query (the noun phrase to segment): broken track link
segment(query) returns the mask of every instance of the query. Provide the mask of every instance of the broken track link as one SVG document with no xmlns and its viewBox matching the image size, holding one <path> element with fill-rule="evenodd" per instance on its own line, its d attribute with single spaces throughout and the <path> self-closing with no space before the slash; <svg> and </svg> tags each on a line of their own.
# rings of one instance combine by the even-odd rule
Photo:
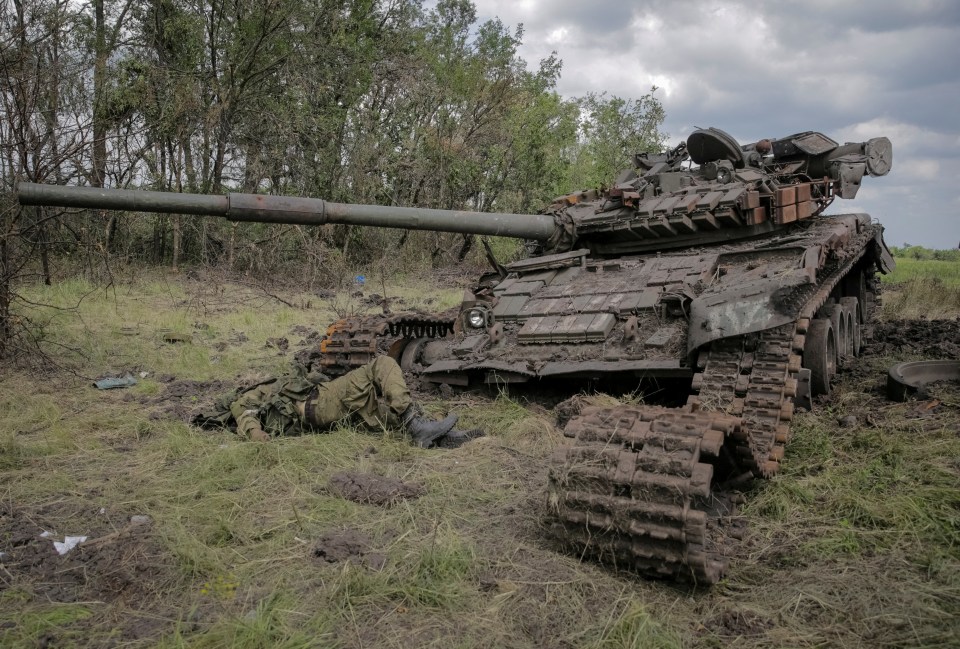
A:
<svg viewBox="0 0 960 649">
<path fill-rule="evenodd" d="M 796 395 L 804 337 L 797 333 L 802 327 L 793 323 L 754 334 L 716 341 L 707 354 L 703 371 L 694 377 L 693 390 L 697 393 L 688 397 L 688 405 L 699 410 L 724 412 L 743 419 L 743 425 L 736 435 L 734 459 L 740 469 L 750 471 L 756 477 L 770 478 L 777 473 L 789 438 L 794 409 L 793 399 Z"/>
<path fill-rule="evenodd" d="M 440 338 L 453 333 L 455 319 L 446 315 L 428 316 L 412 313 L 389 316 L 368 316 L 341 318 L 328 327 L 324 338 L 320 343 L 321 365 L 326 374 L 341 375 L 371 362 L 380 354 L 394 355 L 392 345 L 398 340 L 421 338 Z"/>
<path fill-rule="evenodd" d="M 591 556 L 603 562 L 656 577 L 681 579 L 703 584 L 715 584 L 724 574 L 727 560 L 719 550 L 721 530 L 710 513 L 713 466 L 726 440 L 738 434 L 741 419 L 718 412 L 694 412 L 687 408 L 667 408 L 652 406 L 588 407 L 568 424 L 566 432 L 575 436 L 573 445 L 559 450 L 553 458 L 549 476 L 550 531 L 566 548 L 581 556 Z"/>
</svg>

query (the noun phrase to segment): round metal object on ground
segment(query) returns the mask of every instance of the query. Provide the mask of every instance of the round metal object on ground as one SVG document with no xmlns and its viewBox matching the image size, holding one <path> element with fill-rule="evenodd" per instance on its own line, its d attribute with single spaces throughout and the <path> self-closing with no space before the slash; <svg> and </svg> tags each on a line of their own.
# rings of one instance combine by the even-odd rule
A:
<svg viewBox="0 0 960 649">
<path fill-rule="evenodd" d="M 932 382 L 949 380 L 960 381 L 960 361 L 946 360 L 934 360 L 930 361 L 917 361 L 901 363 L 892 367 L 888 372 L 887 389 L 887 398 L 896 401 L 905 401 L 911 394 L 915 394 L 922 386 Z"/>
<path fill-rule="evenodd" d="M 817 318 L 811 321 L 807 334 L 803 355 L 803 366 L 810 370 L 810 387 L 812 395 L 830 395 L 830 381 L 836 372 L 837 346 L 833 326 L 831 320 L 827 318 Z"/>
</svg>

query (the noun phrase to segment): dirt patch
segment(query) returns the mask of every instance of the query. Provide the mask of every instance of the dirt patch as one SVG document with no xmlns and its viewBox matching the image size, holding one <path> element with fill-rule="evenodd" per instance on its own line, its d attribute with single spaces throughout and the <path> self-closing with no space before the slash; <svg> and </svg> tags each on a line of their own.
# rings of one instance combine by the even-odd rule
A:
<svg viewBox="0 0 960 649">
<path fill-rule="evenodd" d="M 406 483 L 394 478 L 370 474 L 350 472 L 340 472 L 331 477 L 327 488 L 348 500 L 355 502 L 389 507 L 401 501 L 418 498 L 426 492 L 425 486 L 417 483 Z"/>
<path fill-rule="evenodd" d="M 222 392 L 226 389 L 224 381 L 202 381 L 184 380 L 170 383 L 166 388 L 162 396 L 158 397 L 155 402 L 161 402 L 171 399 L 191 399 L 209 394 Z"/>
<path fill-rule="evenodd" d="M 265 348 L 273 348 L 277 349 L 281 351 L 286 351 L 289 347 L 289 340 L 285 337 L 277 337 L 275 338 L 268 338 L 265 343 Z"/>
<path fill-rule="evenodd" d="M 150 522 L 130 522 L 131 517 L 120 514 L 85 514 L 64 516 L 65 511 L 35 512 L 7 508 L 0 511 L 0 546 L 6 554 L 4 561 L 3 585 L 8 587 L 16 583 L 28 583 L 36 595 L 58 602 L 72 602 L 86 600 L 113 601 L 119 599 L 134 607 L 149 592 L 155 592 L 157 584 L 169 579 L 170 558 L 153 539 Z M 53 541 L 63 541 L 66 535 L 87 536 L 88 540 L 63 555 L 58 554 Z"/>
<path fill-rule="evenodd" d="M 770 629 L 774 627 L 774 622 L 749 611 L 728 610 L 715 617 L 704 622 L 701 633 L 709 632 L 725 638 L 750 637 L 762 636 Z"/>
<path fill-rule="evenodd" d="M 126 611 L 121 619 L 111 621 L 121 638 L 128 640 L 157 636 L 177 617 L 175 607 L 164 603 L 168 593 L 178 587 L 179 577 L 173 558 L 154 537 L 152 523 L 147 517 L 135 517 L 123 512 L 102 512 L 97 509 L 62 503 L 55 506 L 29 510 L 0 504 L 0 550 L 3 554 L 0 573 L 0 592 L 15 588 L 29 595 L 27 601 L 64 603 L 103 602 Z M 87 540 L 62 555 L 58 553 L 53 541 L 64 541 L 67 535 L 88 536 Z M 103 609 L 84 623 L 94 627 L 103 621 L 97 616 L 110 614 Z M 49 640 L 57 640 L 55 632 Z"/>
<path fill-rule="evenodd" d="M 896 320 L 877 323 L 873 325 L 869 351 L 876 354 L 905 353 L 915 354 L 930 359 L 939 359 L 960 360 L 960 320 Z"/>
<path fill-rule="evenodd" d="M 556 404 L 553 409 L 557 419 L 557 426 L 561 428 L 565 427 L 568 422 L 573 418 L 579 415 L 584 405 L 584 398 L 582 394 L 577 394 Z"/>
<path fill-rule="evenodd" d="M 326 533 L 319 538 L 313 549 L 314 556 L 327 563 L 338 563 L 346 561 L 356 562 L 376 570 L 381 570 L 386 561 L 386 555 L 372 550 L 372 540 L 366 535 L 356 530 L 347 529 L 339 531 Z"/>
<path fill-rule="evenodd" d="M 216 398 L 230 390 L 232 386 L 221 380 L 205 381 L 184 380 L 178 381 L 174 380 L 169 382 L 158 396 L 152 397 L 136 397 L 130 394 L 130 399 L 135 399 L 146 406 L 161 406 L 151 414 L 150 418 L 156 420 L 176 419 L 182 421 L 189 422 L 198 411 L 210 408 Z"/>
</svg>

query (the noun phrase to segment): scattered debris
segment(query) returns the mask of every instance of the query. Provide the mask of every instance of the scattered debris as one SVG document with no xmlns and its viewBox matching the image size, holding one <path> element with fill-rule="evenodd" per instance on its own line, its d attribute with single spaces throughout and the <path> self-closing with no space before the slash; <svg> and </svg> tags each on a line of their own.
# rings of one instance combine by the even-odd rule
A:
<svg viewBox="0 0 960 649">
<path fill-rule="evenodd" d="M 163 335 L 162 340 L 165 342 L 173 344 L 182 343 L 192 343 L 192 336 L 187 334 L 177 333 L 168 333 Z"/>
<path fill-rule="evenodd" d="M 268 348 L 275 348 L 282 351 L 286 351 L 289 347 L 289 340 L 285 337 L 278 337 L 276 338 L 269 338 L 266 340 L 265 347 Z"/>
<path fill-rule="evenodd" d="M 584 399 L 582 394 L 577 394 L 557 404 L 554 408 L 558 423 L 558 427 L 564 428 L 569 420 L 578 415 L 579 415 L 584 405 Z"/>
<path fill-rule="evenodd" d="M 59 555 L 63 556 L 80 544 L 86 541 L 88 537 L 86 536 L 66 536 L 63 542 L 55 541 L 53 543 L 54 547 Z"/>
<path fill-rule="evenodd" d="M 719 615 L 704 623 L 705 631 L 714 633 L 719 636 L 726 638 L 749 637 L 755 637 L 763 635 L 774 626 L 773 622 L 749 611 L 726 610 Z"/>
<path fill-rule="evenodd" d="M 838 417 L 837 422 L 841 428 L 852 428 L 858 425 L 858 418 L 854 415 L 846 415 L 844 416 Z"/>
<path fill-rule="evenodd" d="M 93 384 L 96 388 L 102 390 L 124 388 L 136 385 L 137 381 L 132 375 L 127 374 L 123 377 L 108 377 L 95 381 Z"/>
</svg>

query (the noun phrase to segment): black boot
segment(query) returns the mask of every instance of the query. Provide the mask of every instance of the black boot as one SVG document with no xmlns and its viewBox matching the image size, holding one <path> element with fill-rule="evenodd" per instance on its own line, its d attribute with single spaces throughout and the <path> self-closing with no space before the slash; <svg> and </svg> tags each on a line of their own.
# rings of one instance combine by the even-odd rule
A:
<svg viewBox="0 0 960 649">
<path fill-rule="evenodd" d="M 451 431 L 459 416 L 452 414 L 442 420 L 436 421 L 424 418 L 418 404 L 412 404 L 400 415 L 402 427 L 411 435 L 413 443 L 423 448 L 431 447 L 435 440 Z"/>
<path fill-rule="evenodd" d="M 435 446 L 439 448 L 450 449 L 457 448 L 470 441 L 479 437 L 485 436 L 485 432 L 480 429 L 473 429 L 469 430 L 452 430 L 435 441 Z"/>
</svg>

